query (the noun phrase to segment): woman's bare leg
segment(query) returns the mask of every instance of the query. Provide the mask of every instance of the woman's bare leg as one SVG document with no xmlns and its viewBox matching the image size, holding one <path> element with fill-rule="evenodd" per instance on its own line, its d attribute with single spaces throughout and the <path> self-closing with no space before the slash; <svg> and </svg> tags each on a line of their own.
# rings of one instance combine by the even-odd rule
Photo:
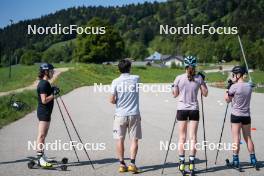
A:
<svg viewBox="0 0 264 176">
<path fill-rule="evenodd" d="M 255 153 L 254 144 L 251 137 L 251 124 L 247 124 L 249 125 L 242 125 L 243 137 L 247 145 L 248 150 L 250 154 L 254 154 Z"/>
<path fill-rule="evenodd" d="M 43 152 L 43 148 L 45 143 L 45 139 L 47 135 L 50 124 L 50 122 L 43 121 L 39 121 L 38 128 L 37 144 L 37 151 L 39 152 Z"/>
<path fill-rule="evenodd" d="M 239 123 L 232 123 L 231 126 L 231 127 L 233 142 L 234 145 L 235 143 L 236 149 L 233 150 L 234 155 L 238 155 L 240 150 L 240 146 L 241 134 L 241 124 Z"/>
<path fill-rule="evenodd" d="M 199 121 L 190 121 L 189 124 L 189 129 L 188 127 L 189 133 L 189 137 L 191 146 L 190 147 L 190 156 L 195 156 L 196 154 L 196 150 L 195 145 L 197 142 L 197 133 Z"/>
<path fill-rule="evenodd" d="M 186 143 L 187 127 L 188 121 L 178 121 L 178 133 L 179 131 L 178 140 L 178 149 L 179 155 L 185 155 L 184 147 L 185 141 Z"/>
</svg>

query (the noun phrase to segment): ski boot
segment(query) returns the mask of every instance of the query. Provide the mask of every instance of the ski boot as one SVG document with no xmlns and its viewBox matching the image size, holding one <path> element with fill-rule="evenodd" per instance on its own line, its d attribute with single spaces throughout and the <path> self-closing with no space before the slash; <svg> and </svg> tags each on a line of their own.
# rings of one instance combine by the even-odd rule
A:
<svg viewBox="0 0 264 176">
<path fill-rule="evenodd" d="M 232 167 L 233 166 L 235 168 L 240 168 L 239 156 L 237 155 L 233 155 Z"/>
<path fill-rule="evenodd" d="M 43 168 L 52 168 L 53 166 L 54 165 L 47 161 L 46 160 L 43 156 L 39 158 L 38 161 L 38 166 L 39 166 Z"/>
<path fill-rule="evenodd" d="M 253 167 L 257 170 L 259 170 L 259 168 L 255 154 L 250 154 L 250 162 Z"/>
<path fill-rule="evenodd" d="M 195 176 L 195 165 L 194 160 L 190 160 L 189 163 L 189 171 L 191 176 Z"/>
<path fill-rule="evenodd" d="M 185 175 L 185 161 L 184 160 L 180 160 L 179 163 L 179 167 L 178 165 L 179 170 L 183 176 Z"/>
</svg>

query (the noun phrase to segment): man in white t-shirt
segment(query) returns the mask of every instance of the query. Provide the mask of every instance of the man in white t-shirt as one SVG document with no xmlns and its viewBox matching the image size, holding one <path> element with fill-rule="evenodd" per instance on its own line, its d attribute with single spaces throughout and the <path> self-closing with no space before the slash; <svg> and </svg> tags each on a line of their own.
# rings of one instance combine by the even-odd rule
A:
<svg viewBox="0 0 264 176">
<path fill-rule="evenodd" d="M 116 105 L 115 112 L 113 128 L 113 136 L 115 140 L 116 138 L 117 144 L 117 153 L 119 160 L 120 164 L 119 168 L 119 172 L 125 172 L 129 171 L 134 173 L 138 173 L 139 171 L 135 164 L 135 161 L 138 149 L 138 140 L 142 138 L 141 123 L 141 118 L 139 108 L 139 91 L 138 86 L 139 80 L 139 76 L 135 75 L 130 75 L 131 63 L 129 60 L 125 59 L 119 62 L 118 67 L 121 74 L 120 76 L 112 81 L 110 102 Z M 127 168 L 127 166 L 124 161 L 124 142 L 127 130 L 131 141 L 130 152 L 130 156 L 131 162 Z"/>
</svg>

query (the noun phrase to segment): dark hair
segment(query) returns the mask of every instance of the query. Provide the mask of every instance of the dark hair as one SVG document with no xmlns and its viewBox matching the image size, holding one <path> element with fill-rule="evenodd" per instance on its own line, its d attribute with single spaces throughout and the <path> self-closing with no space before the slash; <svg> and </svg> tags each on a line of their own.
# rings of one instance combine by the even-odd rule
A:
<svg viewBox="0 0 264 176">
<path fill-rule="evenodd" d="M 131 62 L 127 59 L 122 59 L 124 60 L 120 60 L 118 66 L 120 72 L 123 73 L 129 73 L 131 68 Z"/>
<path fill-rule="evenodd" d="M 187 67 L 189 66 L 185 67 L 185 68 L 187 71 L 187 76 L 189 81 L 194 81 L 195 69 L 195 67 Z"/>
<path fill-rule="evenodd" d="M 43 79 L 46 73 L 46 71 L 44 70 L 40 70 L 38 76 L 38 77 L 40 80 Z"/>
</svg>

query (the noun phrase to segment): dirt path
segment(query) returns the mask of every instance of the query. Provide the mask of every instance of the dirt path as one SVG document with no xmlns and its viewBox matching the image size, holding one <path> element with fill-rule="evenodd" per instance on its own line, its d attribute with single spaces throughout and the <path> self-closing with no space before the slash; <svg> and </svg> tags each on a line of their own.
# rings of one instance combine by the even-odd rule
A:
<svg viewBox="0 0 264 176">
<path fill-rule="evenodd" d="M 32 85 L 26 87 L 13 90 L 5 92 L 0 92 L 0 97 L 3 96 L 8 95 L 12 93 L 17 93 L 22 92 L 26 90 L 32 90 L 36 89 L 37 85 L 39 81 L 40 80 L 36 80 Z M 55 81 L 60 74 L 69 70 L 71 68 L 56 68 L 55 71 L 54 75 L 50 82 L 51 82 L 51 83 Z"/>
</svg>

